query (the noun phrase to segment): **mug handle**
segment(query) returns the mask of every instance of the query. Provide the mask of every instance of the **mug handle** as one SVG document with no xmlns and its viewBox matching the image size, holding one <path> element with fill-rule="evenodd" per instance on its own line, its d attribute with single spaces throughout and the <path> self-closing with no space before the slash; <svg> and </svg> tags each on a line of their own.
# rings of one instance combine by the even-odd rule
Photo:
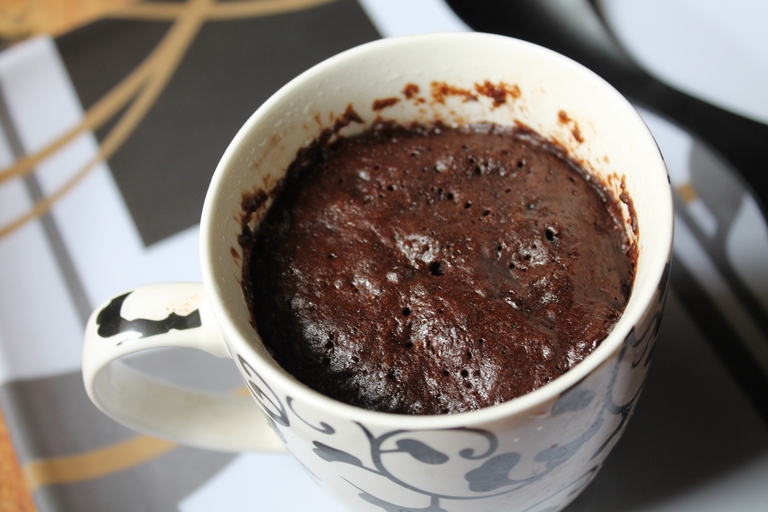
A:
<svg viewBox="0 0 768 512">
<path fill-rule="evenodd" d="M 203 286 L 198 283 L 169 283 L 140 287 L 107 301 L 93 312 L 86 326 L 83 356 L 83 375 L 86 392 L 93 403 L 103 412 L 124 425 L 140 432 L 187 445 L 222 451 L 284 451 L 284 447 L 265 416 L 250 396 L 216 394 L 186 389 L 149 377 L 119 360 L 125 356 L 148 349 L 178 347 L 199 349 L 218 357 L 231 357 L 207 300 Z"/>
</svg>

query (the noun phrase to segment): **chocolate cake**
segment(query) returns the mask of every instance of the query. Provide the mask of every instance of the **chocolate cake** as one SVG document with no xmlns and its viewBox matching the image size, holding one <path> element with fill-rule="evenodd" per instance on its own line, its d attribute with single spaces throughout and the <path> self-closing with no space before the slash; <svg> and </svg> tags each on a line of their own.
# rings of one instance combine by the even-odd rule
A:
<svg viewBox="0 0 768 512">
<path fill-rule="evenodd" d="M 440 125 L 403 127 L 380 123 L 361 135 L 315 145 L 302 151 L 281 186 L 280 195 L 255 234 L 244 225 L 243 287 L 259 334 L 279 364 L 303 383 L 335 399 L 368 409 L 403 414 L 437 414 L 467 411 L 504 402 L 534 390 L 568 371 L 598 346 L 621 315 L 632 288 L 636 255 L 625 233 L 618 200 L 555 145 L 527 129 L 480 125 L 451 128 Z"/>
</svg>

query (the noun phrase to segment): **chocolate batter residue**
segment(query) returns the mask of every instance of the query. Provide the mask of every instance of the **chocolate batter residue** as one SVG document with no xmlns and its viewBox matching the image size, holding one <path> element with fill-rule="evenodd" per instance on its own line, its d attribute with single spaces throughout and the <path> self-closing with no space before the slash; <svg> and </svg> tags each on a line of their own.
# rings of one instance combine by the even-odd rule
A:
<svg viewBox="0 0 768 512">
<path fill-rule="evenodd" d="M 333 398 L 368 409 L 405 414 L 439 414 L 471 410 L 507 401 L 540 387 L 575 366 L 603 340 L 626 306 L 634 278 L 635 256 L 624 230 L 618 199 L 566 155 L 563 149 L 526 129 L 479 125 L 455 129 L 440 125 L 401 127 L 381 123 L 360 136 L 316 144 L 303 152 L 291 168 L 281 194 L 256 234 L 244 227 L 244 289 L 259 335 L 279 363 L 305 384 Z"/>
</svg>

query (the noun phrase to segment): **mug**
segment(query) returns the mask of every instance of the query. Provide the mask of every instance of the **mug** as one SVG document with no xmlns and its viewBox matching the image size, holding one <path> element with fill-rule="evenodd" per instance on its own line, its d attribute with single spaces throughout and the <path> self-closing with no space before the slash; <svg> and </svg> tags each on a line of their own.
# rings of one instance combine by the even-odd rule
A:
<svg viewBox="0 0 768 512">
<path fill-rule="evenodd" d="M 84 382 L 91 400 L 107 415 L 135 430 L 190 445 L 219 450 L 279 450 L 287 448 L 329 492 L 352 509 L 374 511 L 554 511 L 565 507 L 591 481 L 625 429 L 643 385 L 660 324 L 667 288 L 673 236 L 672 194 L 665 165 L 653 137 L 632 105 L 606 82 L 582 66 L 543 47 L 506 37 L 475 32 L 410 36 L 376 41 L 343 52 L 309 69 L 279 90 L 250 117 L 226 150 L 212 179 L 202 212 L 200 250 L 203 284 L 171 283 L 140 287 L 107 301 L 93 313 L 86 330 L 83 363 Z M 337 402 L 301 384 L 272 359 L 252 325 L 241 286 L 243 197 L 262 198 L 246 222 L 254 229 L 273 201 L 272 192 L 301 148 L 323 135 L 344 136 L 357 133 L 379 120 L 457 125 L 485 122 L 507 125 L 522 124 L 561 145 L 621 199 L 628 233 L 638 250 L 634 287 L 623 315 L 603 342 L 577 366 L 541 388 L 506 403 L 458 414 L 414 416 L 376 412 Z M 131 353 L 157 347 L 190 347 L 233 359 L 256 405 L 248 396 L 216 395 L 175 387 L 135 371 L 119 359 Z"/>
</svg>

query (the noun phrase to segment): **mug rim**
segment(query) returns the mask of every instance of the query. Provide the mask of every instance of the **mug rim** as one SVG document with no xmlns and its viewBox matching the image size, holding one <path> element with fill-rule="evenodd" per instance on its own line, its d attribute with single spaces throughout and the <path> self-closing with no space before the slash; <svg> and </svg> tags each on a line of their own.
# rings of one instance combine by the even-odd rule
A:
<svg viewBox="0 0 768 512">
<path fill-rule="evenodd" d="M 278 378 L 280 387 L 295 399 L 299 396 L 313 402 L 315 407 L 331 415 L 396 429 L 430 430 L 462 427 L 489 423 L 516 416 L 550 403 L 584 379 L 618 352 L 634 325 L 643 318 L 653 301 L 671 257 L 674 229 L 673 199 L 665 163 L 653 136 L 640 115 L 630 102 L 610 84 L 585 66 L 557 52 L 530 42 L 506 36 L 476 32 L 439 32 L 380 39 L 365 43 L 339 53 L 309 68 L 285 84 L 252 113 L 229 144 L 215 170 L 204 203 L 200 226 L 200 257 L 203 282 L 210 304 L 228 347 L 248 355 L 249 361 L 266 383 Z M 558 61 L 559 65 L 572 67 L 586 78 L 598 83 L 605 93 L 613 95 L 623 109 L 621 116 L 629 122 L 643 124 L 644 145 L 656 147 L 656 172 L 663 171 L 665 188 L 659 191 L 654 207 L 667 220 L 661 225 L 654 225 L 652 232 L 661 242 L 655 252 L 642 255 L 651 269 L 646 283 L 639 286 L 635 279 L 627 307 L 609 333 L 595 349 L 574 367 L 550 382 L 524 395 L 502 403 L 464 412 L 436 415 L 413 415 L 374 411 L 335 400 L 301 383 L 271 358 L 262 357 L 240 329 L 223 302 L 221 289 L 214 273 L 214 241 L 220 238 L 212 229 L 215 203 L 223 192 L 221 184 L 237 151 L 248 142 L 248 135 L 269 111 L 278 107 L 297 85 L 312 80 L 318 74 L 336 65 L 338 61 L 358 57 L 372 51 L 407 45 L 435 42 L 441 40 L 500 40 L 504 44 L 515 45 Z"/>
</svg>

